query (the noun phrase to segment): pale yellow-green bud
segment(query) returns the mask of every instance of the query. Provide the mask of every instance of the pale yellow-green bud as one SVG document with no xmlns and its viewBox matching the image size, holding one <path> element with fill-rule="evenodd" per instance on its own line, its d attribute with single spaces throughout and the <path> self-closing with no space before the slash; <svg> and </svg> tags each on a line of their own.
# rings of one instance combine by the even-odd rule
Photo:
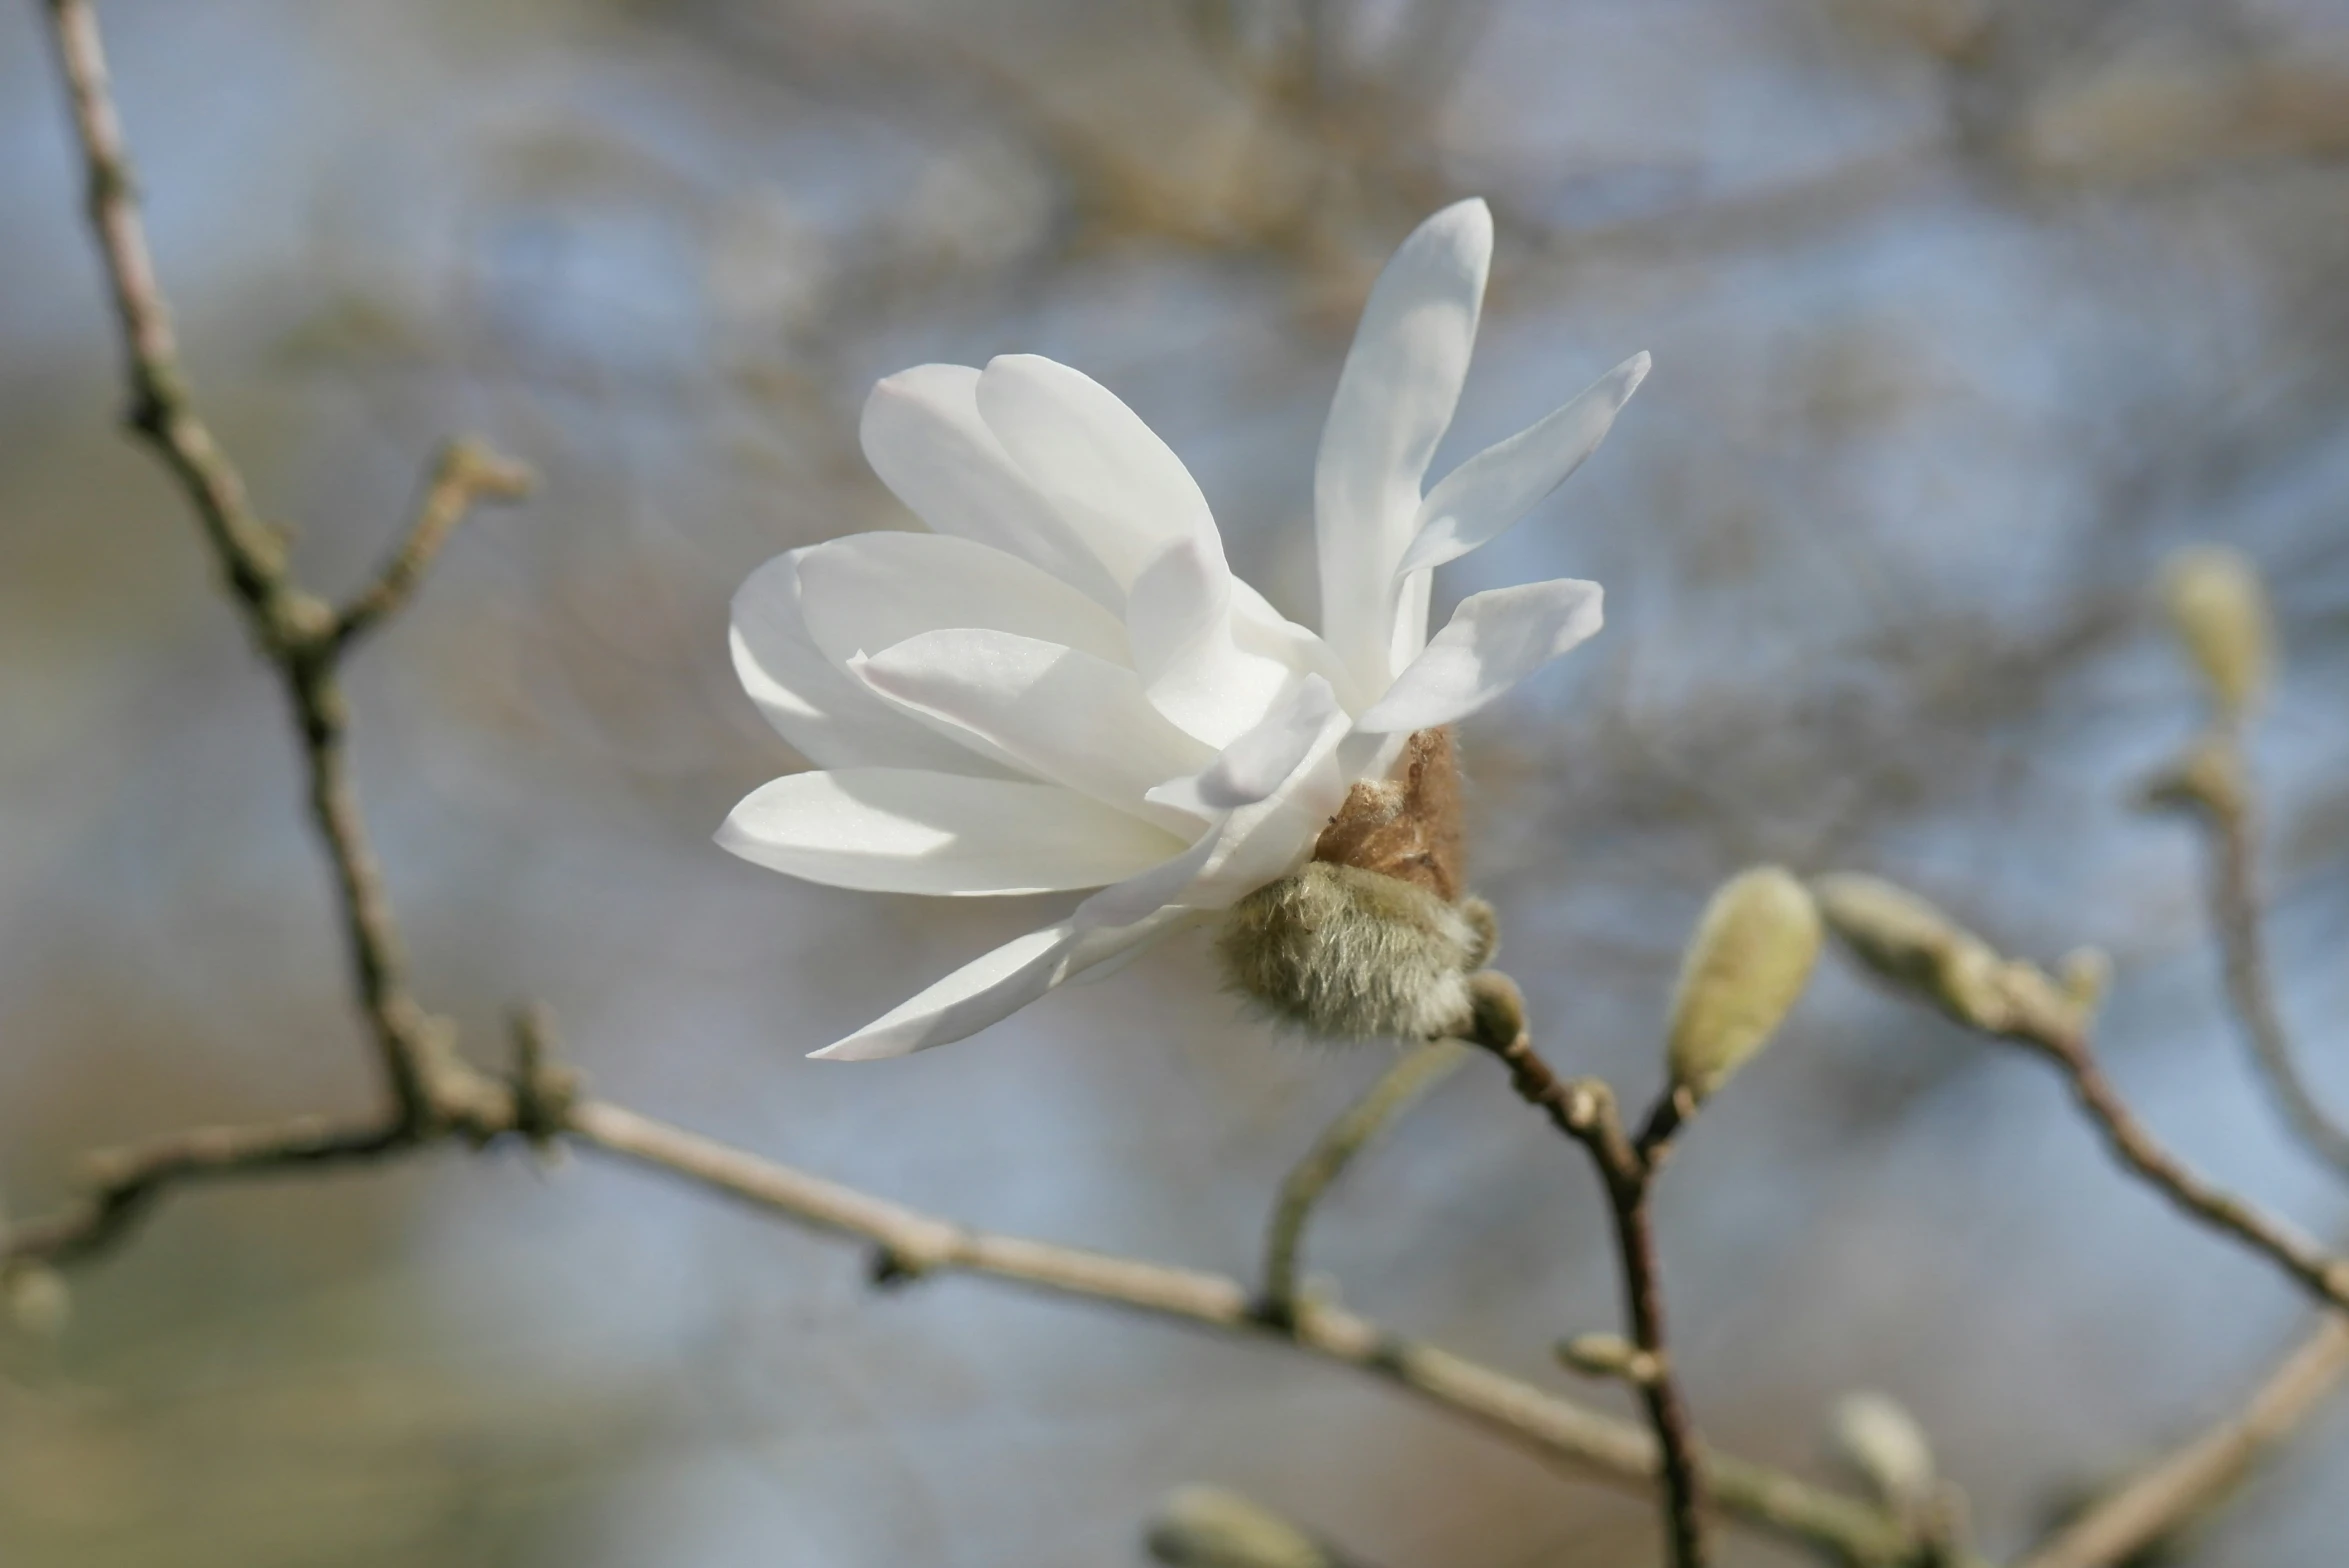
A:
<svg viewBox="0 0 2349 1568">
<path fill-rule="evenodd" d="M 2263 582 L 2254 564 L 2239 551 L 2219 546 L 2195 546 L 2173 554 L 2164 572 L 2164 598 L 2175 632 L 2205 681 L 2218 712 L 2230 718 L 2242 715 L 2258 702 L 2268 686 L 2273 662 L 2272 625 Z"/>
<path fill-rule="evenodd" d="M 1153 1559 L 1174 1568 L 1338 1568 L 1334 1554 L 1296 1527 L 1238 1493 L 1210 1486 L 1187 1486 L 1170 1493 L 1147 1529 L 1146 1545 Z"/>
<path fill-rule="evenodd" d="M 2092 1014 L 2098 1010 L 2110 988 L 2113 976 L 2113 961 L 2108 953 L 2097 947 L 2081 947 L 2068 952 L 2060 961 L 2057 978 L 2065 994 L 2086 1013 Z"/>
<path fill-rule="evenodd" d="M 1928 1439 L 1916 1420 L 1899 1403 L 1881 1393 L 1857 1392 L 1839 1401 L 1830 1416 L 1829 1437 L 1834 1452 L 1865 1480 L 1878 1499 L 1892 1506 L 1914 1507 L 1931 1498 L 1936 1488 L 1936 1467 Z"/>
<path fill-rule="evenodd" d="M 2028 962 L 2009 960 L 1927 901 L 1891 883 L 1866 875 L 1839 873 L 1817 878 L 1812 886 L 1826 923 L 1865 966 L 1894 984 L 1923 996 L 1958 1021 L 1985 1031 L 2044 1044 L 2077 1031 L 2094 1008 L 2088 990 L 2103 983 L 2091 967 L 2075 971 L 2073 986 L 2062 985 Z"/>
<path fill-rule="evenodd" d="M 1961 1021 L 1987 1028 L 1998 1027 L 2003 1014 L 1998 982 L 2002 961 L 1995 951 L 1927 901 L 1887 881 L 1859 874 L 1839 873 L 1818 878 L 1812 885 L 1826 922 L 1864 965 L 1891 982 L 1923 994 Z"/>
<path fill-rule="evenodd" d="M 1805 989 L 1821 943 L 1820 916 L 1810 893 L 1794 875 L 1776 866 L 1762 866 L 1745 871 L 1724 884 L 1712 897 L 1685 954 L 1667 1038 L 1671 1083 L 1702 1101 L 1765 1045 Z"/>
<path fill-rule="evenodd" d="M 1570 1369 L 1588 1376 L 1614 1378 L 1637 1384 L 1653 1383 L 1661 1373 L 1658 1358 L 1619 1334 L 1596 1332 L 1576 1336 L 1560 1343 L 1555 1349 L 1560 1362 Z"/>
<path fill-rule="evenodd" d="M 0 1308 L 4 1308 L 8 1325 L 18 1332 L 37 1339 L 53 1339 L 63 1332 L 72 1313 L 70 1289 L 58 1271 L 39 1263 L 19 1263 L 0 1273 Z"/>
</svg>

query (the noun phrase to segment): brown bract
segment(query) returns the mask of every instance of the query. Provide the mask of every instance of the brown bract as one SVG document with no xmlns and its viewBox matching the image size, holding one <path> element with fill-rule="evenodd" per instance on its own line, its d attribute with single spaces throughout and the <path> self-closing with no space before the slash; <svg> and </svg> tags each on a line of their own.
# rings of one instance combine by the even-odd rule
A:
<svg viewBox="0 0 2349 1568">
<path fill-rule="evenodd" d="M 1461 818 L 1461 782 L 1454 741 L 1449 727 L 1413 732 L 1390 780 L 1357 782 L 1314 845 L 1313 860 L 1371 871 L 1427 889 L 1448 904 L 1458 902 L 1464 889 Z"/>
</svg>

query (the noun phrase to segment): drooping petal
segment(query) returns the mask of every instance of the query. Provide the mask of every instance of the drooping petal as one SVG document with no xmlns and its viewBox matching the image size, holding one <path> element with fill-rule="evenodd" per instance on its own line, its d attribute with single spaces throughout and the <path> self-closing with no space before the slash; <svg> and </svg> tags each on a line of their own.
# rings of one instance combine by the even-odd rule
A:
<svg viewBox="0 0 2349 1568">
<path fill-rule="evenodd" d="M 775 558 L 754 571 L 733 596 L 729 644 L 737 675 L 759 711 L 787 742 L 820 767 L 886 766 L 920 768 L 996 777 L 1008 776 L 1007 770 L 886 703 L 827 657 L 810 635 L 802 609 L 798 565 L 810 553 L 803 549 Z"/>
<path fill-rule="evenodd" d="M 1005 355 L 992 360 L 976 383 L 976 404 L 988 427 L 1024 474 L 1076 532 L 1119 585 L 1129 585 L 1142 567 L 1176 538 L 1195 538 L 1222 564 L 1221 546 L 1205 499 L 1180 459 L 1116 396 L 1080 372 L 1038 355 Z"/>
<path fill-rule="evenodd" d="M 884 695 L 975 733 L 1034 775 L 1180 832 L 1184 820 L 1144 801 L 1145 792 L 1170 777 L 1193 772 L 1213 760 L 1211 749 L 1170 723 L 1150 702 L 1133 670 L 1066 647 L 979 628 L 925 632 L 856 663 L 856 674 Z"/>
<path fill-rule="evenodd" d="M 1505 531 L 1567 478 L 1599 446 L 1621 408 L 1648 373 L 1651 357 L 1643 351 L 1622 363 L 1543 420 L 1472 457 L 1440 482 L 1426 497 L 1415 518 L 1416 534 L 1397 568 L 1402 574 L 1429 569 L 1467 554 Z"/>
<path fill-rule="evenodd" d="M 1152 703 L 1177 726 L 1218 748 L 1257 723 L 1296 673 L 1279 658 L 1242 649 L 1233 632 L 1234 581 L 1220 553 L 1194 536 L 1174 539 L 1134 578 L 1128 598 L 1126 627 L 1134 664 Z"/>
<path fill-rule="evenodd" d="M 829 1046 L 810 1054 L 813 1060 L 874 1060 L 901 1056 L 966 1037 L 1006 1017 L 1047 993 L 1062 976 L 1069 949 L 1077 938 L 1073 926 L 1065 922 L 1024 935 L 963 966 L 873 1022 Z"/>
<path fill-rule="evenodd" d="M 1423 602 L 1399 600 L 1394 578 L 1419 507 L 1421 480 L 1454 412 L 1469 361 L 1490 257 L 1493 227 L 1485 203 L 1474 199 L 1450 206 L 1427 220 L 1404 242 L 1372 288 L 1324 428 L 1315 473 L 1315 504 L 1324 636 L 1368 690 L 1381 690 L 1396 671 L 1396 649 L 1414 650 L 1425 636 Z M 1405 625 L 1403 611 L 1417 607 L 1417 626 Z"/>
<path fill-rule="evenodd" d="M 981 371 L 967 366 L 936 364 L 915 367 L 879 381 L 867 399 L 860 426 L 861 443 L 872 468 L 893 493 L 937 532 L 962 537 L 1026 560 L 1113 609 L 1122 605 L 1122 585 L 1112 579 L 1086 541 L 1027 478 L 980 416 L 976 393 Z"/>
<path fill-rule="evenodd" d="M 1450 620 L 1375 706 L 1355 720 L 1359 732 L 1393 734 L 1451 723 L 1479 709 L 1531 673 L 1597 632 L 1604 617 L 1600 585 L 1580 580 L 1552 580 L 1485 591 L 1463 600 Z"/>
<path fill-rule="evenodd" d="M 1076 975 L 1119 958 L 1178 927 L 1182 912 L 1170 910 L 1125 927 L 1079 931 L 1071 920 L 1027 934 L 971 962 L 872 1023 L 810 1056 L 822 1060 L 873 1060 L 902 1056 L 959 1040 L 1004 1019 Z"/>
<path fill-rule="evenodd" d="M 787 776 L 767 783 L 740 802 L 716 835 L 720 846 L 754 863 L 817 883 L 873 891 L 952 895 L 1018 894 L 1099 887 L 1138 873 L 1186 849 L 1186 839 L 1055 785 L 893 768 L 852 768 Z"/>
</svg>

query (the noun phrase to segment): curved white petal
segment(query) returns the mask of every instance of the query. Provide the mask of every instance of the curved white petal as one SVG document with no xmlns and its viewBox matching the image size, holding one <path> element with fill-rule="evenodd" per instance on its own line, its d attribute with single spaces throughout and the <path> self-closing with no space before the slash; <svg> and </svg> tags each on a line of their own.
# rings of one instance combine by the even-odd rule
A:
<svg viewBox="0 0 2349 1568">
<path fill-rule="evenodd" d="M 768 561 L 749 576 L 733 596 L 729 646 L 738 678 L 761 713 L 788 743 L 820 767 L 887 766 L 921 768 L 996 777 L 1007 776 L 1007 770 L 898 710 L 868 690 L 825 655 L 810 635 L 802 610 L 798 565 L 810 553 L 803 548 Z"/>
<path fill-rule="evenodd" d="M 1355 776 L 1339 768 L 1337 753 L 1350 728 L 1347 718 L 1339 712 L 1327 720 L 1295 770 L 1268 799 L 1234 811 L 1222 827 L 1220 848 L 1172 901 L 1186 908 L 1214 910 L 1227 907 L 1265 884 L 1298 868 L 1307 858 L 1330 817 L 1340 808 Z"/>
<path fill-rule="evenodd" d="M 948 895 L 1014 894 L 1100 887 L 1145 870 L 1186 849 L 1185 839 L 1058 786 L 895 768 L 854 768 L 792 775 L 769 782 L 740 802 L 717 833 L 718 844 L 748 861 L 814 882 L 863 890 Z"/>
<path fill-rule="evenodd" d="M 1113 609 L 1122 604 L 1122 585 L 1112 579 L 1090 546 L 1017 466 L 979 414 L 976 392 L 981 372 L 969 366 L 934 364 L 915 367 L 879 381 L 865 402 L 859 434 L 868 461 L 887 487 L 934 530 L 996 548 L 1034 564 Z"/>
<path fill-rule="evenodd" d="M 1297 673 L 1318 675 L 1331 684 L 1340 702 L 1350 710 L 1367 705 L 1371 695 L 1362 691 L 1347 666 L 1315 632 L 1286 618 L 1246 580 L 1236 575 L 1232 577 L 1232 631 L 1235 644 L 1244 652 L 1272 658 Z"/>
<path fill-rule="evenodd" d="M 1451 723 L 1479 709 L 1531 673 L 1597 632 L 1604 618 L 1601 586 L 1581 580 L 1554 580 L 1485 591 L 1463 600 L 1448 623 L 1375 706 L 1356 720 L 1356 729 L 1366 733 L 1400 733 Z"/>
<path fill-rule="evenodd" d="M 1270 798 L 1308 757 L 1327 722 L 1343 713 L 1328 682 L 1316 676 L 1303 679 L 1281 697 L 1262 721 L 1218 753 L 1210 764 L 1194 776 L 1168 780 L 1150 791 L 1148 798 L 1203 815 L 1225 813 Z"/>
<path fill-rule="evenodd" d="M 976 404 L 986 424 L 1030 482 L 1052 504 L 1119 585 L 1127 585 L 1149 560 L 1176 538 L 1197 538 L 1221 566 L 1221 546 L 1205 499 L 1180 459 L 1116 396 L 1080 372 L 1039 355 L 1003 355 L 991 361 L 976 383 Z"/>
<path fill-rule="evenodd" d="M 874 1060 L 902 1056 L 965 1038 L 1007 1017 L 1073 977 L 1126 955 L 1180 926 L 1183 912 L 1168 910 L 1124 927 L 1079 931 L 1072 920 L 1022 936 L 974 960 L 860 1030 L 810 1056 L 820 1060 Z"/>
<path fill-rule="evenodd" d="M 1128 900 L 1146 896 L 1189 909 L 1221 909 L 1303 862 L 1328 819 L 1342 803 L 1354 775 L 1340 768 L 1340 749 L 1352 726 L 1324 681 L 1311 677 L 1283 700 L 1261 725 L 1230 747 L 1200 776 L 1163 785 L 1151 798 L 1193 803 L 1195 810 L 1229 805 L 1206 837 L 1179 859 L 1096 895 L 1083 906 L 1115 919 L 1132 913 Z"/>
<path fill-rule="evenodd" d="M 975 733 L 1031 773 L 1180 832 L 1181 817 L 1144 801 L 1145 792 L 1168 778 L 1196 771 L 1214 759 L 1211 749 L 1173 725 L 1152 706 L 1133 670 L 1063 646 L 987 629 L 949 629 L 923 633 L 855 663 L 856 674 L 882 694 Z"/>
<path fill-rule="evenodd" d="M 1174 539 L 1134 578 L 1128 600 L 1126 626 L 1134 663 L 1152 703 L 1176 725 L 1214 747 L 1226 744 L 1261 720 L 1296 673 L 1278 657 L 1243 649 L 1234 635 L 1234 580 L 1217 549 L 1194 536 Z"/>
<path fill-rule="evenodd" d="M 819 1060 L 876 1060 L 905 1055 L 965 1037 L 1002 1019 L 1045 994 L 1063 977 L 1069 950 L 1076 940 L 1074 927 L 1065 922 L 1022 936 L 970 962 L 858 1031 L 810 1055 Z"/>
<path fill-rule="evenodd" d="M 1101 605 L 1038 567 L 998 550 L 957 537 L 909 532 L 874 532 L 845 536 L 807 550 L 799 562 L 800 601 L 810 637 L 843 669 L 858 655 L 874 653 L 926 631 L 954 627 L 988 628 L 1068 646 L 1120 664 L 1130 658 L 1124 626 Z"/>
<path fill-rule="evenodd" d="M 1416 515 L 1416 533 L 1397 568 L 1399 574 L 1426 570 L 1463 556 L 1501 534 L 1559 485 L 1600 445 L 1620 409 L 1649 372 L 1650 356 L 1643 351 L 1626 360 L 1543 420 L 1467 460 L 1429 492 Z"/>
<path fill-rule="evenodd" d="M 1394 572 L 1411 538 L 1425 470 L 1454 412 L 1469 361 L 1491 252 L 1492 224 L 1485 203 L 1471 199 L 1446 208 L 1419 226 L 1391 259 L 1371 291 L 1324 428 L 1315 473 L 1315 512 L 1322 598 L 1322 634 L 1368 690 L 1380 690 L 1425 637 L 1424 588 L 1398 596 Z"/>
</svg>

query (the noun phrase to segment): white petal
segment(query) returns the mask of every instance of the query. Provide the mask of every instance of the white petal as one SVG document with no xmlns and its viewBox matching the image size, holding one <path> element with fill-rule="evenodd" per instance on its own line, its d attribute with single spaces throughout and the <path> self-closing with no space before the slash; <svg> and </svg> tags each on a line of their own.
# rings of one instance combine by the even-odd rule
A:
<svg viewBox="0 0 2349 1568">
<path fill-rule="evenodd" d="M 1453 722 L 1483 707 L 1526 676 L 1597 632 L 1602 624 L 1602 593 L 1599 584 L 1576 580 L 1556 580 L 1490 590 L 1463 599 L 1452 619 L 1371 710 L 1357 718 L 1356 729 L 1368 733 L 1406 732 Z"/>
<path fill-rule="evenodd" d="M 823 1060 L 871 1060 L 902 1056 L 964 1038 L 1007 1017 L 1071 978 L 1130 954 L 1182 925 L 1183 912 L 1169 910 L 1125 927 L 1079 931 L 1071 921 L 1025 935 L 964 966 L 866 1027 L 811 1056 Z"/>
<path fill-rule="evenodd" d="M 855 664 L 858 676 L 887 696 L 973 732 L 1033 774 L 1178 831 L 1184 824 L 1143 800 L 1147 790 L 1170 777 L 1193 772 L 1212 761 L 1212 750 L 1174 726 L 1153 707 L 1132 670 L 1062 646 L 985 629 L 947 629 L 920 634 Z"/>
<path fill-rule="evenodd" d="M 1342 804 L 1353 778 L 1338 767 L 1337 752 L 1350 727 L 1345 714 L 1335 712 L 1325 724 L 1297 768 L 1267 800 L 1234 811 L 1224 827 L 1221 848 L 1174 900 L 1187 908 L 1221 909 L 1303 864 L 1328 820 Z"/>
<path fill-rule="evenodd" d="M 1243 802 L 1221 817 L 1208 837 L 1180 859 L 1181 886 L 1168 886 L 1179 876 L 1175 866 L 1160 867 L 1095 896 L 1079 909 L 1102 909 L 1111 917 L 1130 913 L 1123 900 L 1144 887 L 1166 903 L 1193 909 L 1221 909 L 1303 862 L 1331 814 L 1341 805 L 1353 777 L 1339 768 L 1339 751 L 1351 727 L 1347 716 L 1317 679 L 1282 705 L 1279 712 L 1226 753 L 1204 777 L 1163 787 L 1158 799 L 1176 791 L 1196 799 L 1236 799 Z M 1267 787 L 1267 777 L 1277 771 L 1279 780 Z"/>
<path fill-rule="evenodd" d="M 1079 535 L 1117 584 L 1128 585 L 1144 565 L 1176 538 L 1195 538 L 1222 564 L 1221 546 L 1205 499 L 1178 457 L 1119 399 L 1084 374 L 1038 355 L 1006 355 L 989 362 L 976 387 L 977 406 L 987 425 L 1027 478 Z"/>
<path fill-rule="evenodd" d="M 783 738 L 816 765 L 827 767 L 880 766 L 911 767 L 1001 777 L 1008 771 L 889 705 L 831 661 L 812 639 L 802 614 L 798 565 L 809 552 L 800 549 L 767 562 L 751 574 L 734 595 L 729 643 L 735 669 L 748 695 Z"/>
<path fill-rule="evenodd" d="M 998 1021 L 1047 993 L 1063 976 L 1069 951 L 1077 938 L 1073 926 L 1065 923 L 1024 935 L 967 964 L 868 1025 L 810 1056 L 824 1060 L 872 1060 L 901 1056 L 966 1037 Z"/>
<path fill-rule="evenodd" d="M 1424 222 L 1397 250 L 1371 291 L 1325 425 L 1315 472 L 1315 504 L 1324 636 L 1368 690 L 1382 690 L 1396 670 L 1397 649 L 1414 650 L 1425 636 L 1425 604 L 1396 594 L 1395 571 L 1410 540 L 1425 470 L 1452 417 L 1469 362 L 1491 251 L 1491 214 L 1480 200 L 1451 205 Z"/>
<path fill-rule="evenodd" d="M 868 461 L 885 484 L 932 529 L 987 545 L 1028 561 L 1113 608 L 1122 604 L 1122 585 L 1112 580 L 1089 546 L 1017 466 L 979 415 L 976 392 L 981 373 L 974 367 L 935 364 L 915 367 L 880 381 L 867 398 L 859 433 Z"/>
<path fill-rule="evenodd" d="M 1534 425 L 1470 458 L 1429 492 L 1416 517 L 1417 533 L 1397 569 L 1404 573 L 1432 568 L 1467 554 L 1502 533 L 1566 479 L 1599 446 L 1621 408 L 1647 375 L 1651 358 L 1644 351 L 1621 363 L 1576 397 Z"/>
<path fill-rule="evenodd" d="M 716 836 L 721 847 L 757 864 L 814 882 L 865 890 L 950 895 L 1011 894 L 1100 887 L 1148 869 L 1188 847 L 1184 839 L 1057 786 L 906 769 L 854 768 L 787 776 L 764 785 L 740 802 Z"/>
<path fill-rule="evenodd" d="M 952 627 L 995 629 L 1071 647 L 1120 664 L 1130 659 L 1123 626 L 1107 609 L 1042 569 L 999 550 L 950 536 L 901 532 L 876 532 L 846 536 L 812 548 L 799 561 L 800 603 L 814 642 L 843 669 L 856 655 L 874 653 L 924 631 Z"/>
<path fill-rule="evenodd" d="M 1208 551 L 1195 537 L 1173 541 L 1134 578 L 1127 606 L 1127 629 L 1135 666 L 1154 706 L 1182 729 L 1213 746 L 1222 747 L 1261 720 L 1298 673 L 1276 652 L 1259 652 L 1243 646 L 1235 632 L 1235 583 L 1218 550 Z"/>
<path fill-rule="evenodd" d="M 1341 711 L 1329 683 L 1318 677 L 1308 677 L 1286 692 L 1261 722 L 1230 744 L 1194 777 L 1170 780 L 1151 791 L 1149 797 L 1201 813 L 1224 813 L 1271 797 L 1307 758 L 1327 722 Z"/>
</svg>

